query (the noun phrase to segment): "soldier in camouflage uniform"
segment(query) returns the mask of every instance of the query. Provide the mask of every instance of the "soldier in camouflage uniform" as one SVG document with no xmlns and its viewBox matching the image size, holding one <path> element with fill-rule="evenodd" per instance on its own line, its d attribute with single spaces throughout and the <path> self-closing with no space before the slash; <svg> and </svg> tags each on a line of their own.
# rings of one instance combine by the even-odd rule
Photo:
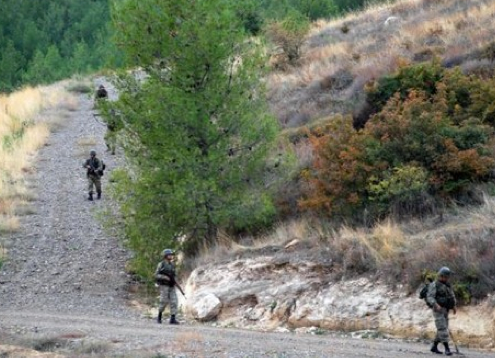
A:
<svg viewBox="0 0 495 358">
<path fill-rule="evenodd" d="M 177 296 L 175 290 L 175 264 L 173 263 L 175 255 L 172 249 L 165 249 L 163 252 L 163 260 L 159 263 L 155 272 L 155 279 L 160 288 L 160 302 L 157 321 L 160 325 L 162 322 L 162 314 L 166 306 L 170 303 L 170 313 L 171 315 L 169 323 L 172 324 L 180 324 L 176 319 L 178 305 Z"/>
<path fill-rule="evenodd" d="M 103 162 L 96 157 L 96 151 L 91 149 L 90 154 L 90 158 L 86 160 L 84 164 L 83 163 L 83 168 L 87 169 L 88 189 L 89 197 L 88 195 L 88 200 L 93 201 L 93 185 L 96 189 L 97 195 L 97 199 L 101 199 L 102 190 L 101 187 L 101 174 L 103 171 Z"/>
<path fill-rule="evenodd" d="M 98 88 L 95 94 L 95 98 L 98 100 L 99 99 L 107 99 L 108 97 L 108 93 L 104 86 L 101 84 Z"/>
<path fill-rule="evenodd" d="M 427 298 L 426 298 L 428 305 L 432 308 L 437 332 L 437 333 L 431 348 L 432 353 L 443 354 L 438 348 L 438 343 L 443 343 L 446 355 L 452 355 L 449 346 L 449 337 L 448 318 L 449 310 L 452 310 L 455 315 L 456 313 L 456 299 L 452 288 L 449 282 L 448 282 L 452 273 L 448 267 L 443 267 L 438 271 L 437 280 L 431 283 L 428 288 Z"/>
<path fill-rule="evenodd" d="M 119 124 L 115 114 L 111 112 L 110 115 L 106 120 L 107 129 L 104 138 L 105 143 L 107 147 L 107 151 L 110 151 L 112 155 L 115 155 L 116 148 L 117 142 L 117 133 L 119 129 L 120 129 L 118 124 Z"/>
</svg>

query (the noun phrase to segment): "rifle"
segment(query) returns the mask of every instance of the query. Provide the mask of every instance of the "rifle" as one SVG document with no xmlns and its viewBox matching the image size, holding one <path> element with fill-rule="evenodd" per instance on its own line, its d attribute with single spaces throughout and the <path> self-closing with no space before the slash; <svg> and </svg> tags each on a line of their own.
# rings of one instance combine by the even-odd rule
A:
<svg viewBox="0 0 495 358">
<path fill-rule="evenodd" d="M 184 297 L 186 297 L 184 292 L 182 288 L 175 280 L 175 278 L 173 278 L 174 287 L 175 286 L 176 286 Z"/>
<path fill-rule="evenodd" d="M 98 170 L 98 168 L 94 168 L 94 167 L 91 160 L 88 160 L 88 164 L 90 168 L 86 168 L 88 169 L 90 174 L 94 174 L 101 177 L 103 174 L 101 170 Z"/>
<path fill-rule="evenodd" d="M 185 298 L 186 298 L 185 294 L 183 290 L 179 284 L 177 283 L 175 284 L 181 293 L 184 297 Z"/>
</svg>

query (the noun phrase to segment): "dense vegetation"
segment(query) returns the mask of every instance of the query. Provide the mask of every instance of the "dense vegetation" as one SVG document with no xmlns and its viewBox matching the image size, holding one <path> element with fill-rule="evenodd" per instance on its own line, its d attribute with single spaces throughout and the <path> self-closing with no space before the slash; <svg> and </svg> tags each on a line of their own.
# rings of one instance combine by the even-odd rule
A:
<svg viewBox="0 0 495 358">
<path fill-rule="evenodd" d="M 374 219 L 388 215 L 426 215 L 452 201 L 465 204 L 475 202 L 477 198 L 473 194 L 473 184 L 491 180 L 495 166 L 493 105 L 495 101 L 494 80 L 463 75 L 459 70 L 445 70 L 436 62 L 403 67 L 396 73 L 383 78 L 370 85 L 368 89 L 368 102 L 376 114 L 371 117 L 362 130 L 354 130 L 351 118 L 337 117 L 325 126 L 315 128 L 310 138 L 315 149 L 316 159 L 313 167 L 303 173 L 309 184 L 304 198 L 301 202 L 302 207 L 315 209 L 320 213 L 349 217 L 362 218 L 364 209 L 370 219 Z"/>
<path fill-rule="evenodd" d="M 10 91 L 26 83 L 34 84 L 47 83 L 66 78 L 75 73 L 88 73 L 101 68 L 106 65 L 116 66 L 116 47 L 109 41 L 111 33 L 108 0 L 50 0 L 40 1 L 18 0 L 3 0 L 0 15 L 0 92 Z"/>
</svg>

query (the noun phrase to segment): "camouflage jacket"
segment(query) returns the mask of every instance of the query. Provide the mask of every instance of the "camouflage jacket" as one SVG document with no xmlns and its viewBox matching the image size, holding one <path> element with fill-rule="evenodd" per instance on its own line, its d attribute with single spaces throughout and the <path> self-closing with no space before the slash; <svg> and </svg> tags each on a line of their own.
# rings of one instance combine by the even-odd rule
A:
<svg viewBox="0 0 495 358">
<path fill-rule="evenodd" d="M 93 169 L 87 169 L 87 176 L 100 176 L 101 171 L 103 170 L 103 166 L 102 161 L 95 157 L 96 158 L 90 158 L 86 160 L 83 166 L 85 169 L 89 165 Z"/>
<path fill-rule="evenodd" d="M 432 308 L 437 304 L 442 307 L 448 309 L 453 309 L 456 305 L 456 300 L 455 295 L 451 286 L 449 283 L 444 283 L 437 280 L 430 284 L 428 290 L 426 301 Z"/>
<path fill-rule="evenodd" d="M 155 272 L 155 279 L 157 284 L 162 285 L 168 285 L 173 286 L 173 283 L 175 279 L 175 266 L 174 264 L 164 260 L 159 263 Z"/>
</svg>

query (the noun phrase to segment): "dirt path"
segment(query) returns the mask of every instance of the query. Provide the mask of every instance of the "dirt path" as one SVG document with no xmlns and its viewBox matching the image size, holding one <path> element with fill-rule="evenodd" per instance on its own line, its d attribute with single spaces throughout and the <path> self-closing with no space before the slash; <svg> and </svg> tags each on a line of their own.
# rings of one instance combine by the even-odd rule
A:
<svg viewBox="0 0 495 358">
<path fill-rule="evenodd" d="M 126 289 L 129 279 L 123 268 L 129 256 L 115 237 L 106 237 L 96 217 L 108 199 L 105 195 L 107 172 L 103 181 L 103 201 L 86 201 L 86 182 L 82 163 L 91 148 L 95 148 L 110 169 L 117 167 L 115 158 L 105 153 L 103 138 L 105 128 L 93 120 L 93 102 L 88 96 L 80 95 L 78 110 L 71 112 L 64 125 L 51 135 L 49 142 L 39 153 L 36 170 L 31 179 L 37 193 L 34 214 L 22 218 L 22 231 L 6 238 L 9 244 L 9 259 L 0 271 L 0 357 L 28 357 L 28 353 L 8 353 L 7 343 L 40 347 L 39 342 L 45 342 L 45 350 L 56 351 L 68 357 L 98 356 L 103 357 L 168 357 L 290 358 L 353 357 L 423 357 L 429 352 L 426 344 L 391 341 L 341 338 L 337 335 L 318 335 L 256 332 L 231 329 L 220 329 L 201 325 L 187 324 L 176 327 L 157 325 L 154 320 L 144 317 L 136 310 L 130 307 Z M 468 357 L 495 357 L 495 354 L 470 351 Z"/>
</svg>

